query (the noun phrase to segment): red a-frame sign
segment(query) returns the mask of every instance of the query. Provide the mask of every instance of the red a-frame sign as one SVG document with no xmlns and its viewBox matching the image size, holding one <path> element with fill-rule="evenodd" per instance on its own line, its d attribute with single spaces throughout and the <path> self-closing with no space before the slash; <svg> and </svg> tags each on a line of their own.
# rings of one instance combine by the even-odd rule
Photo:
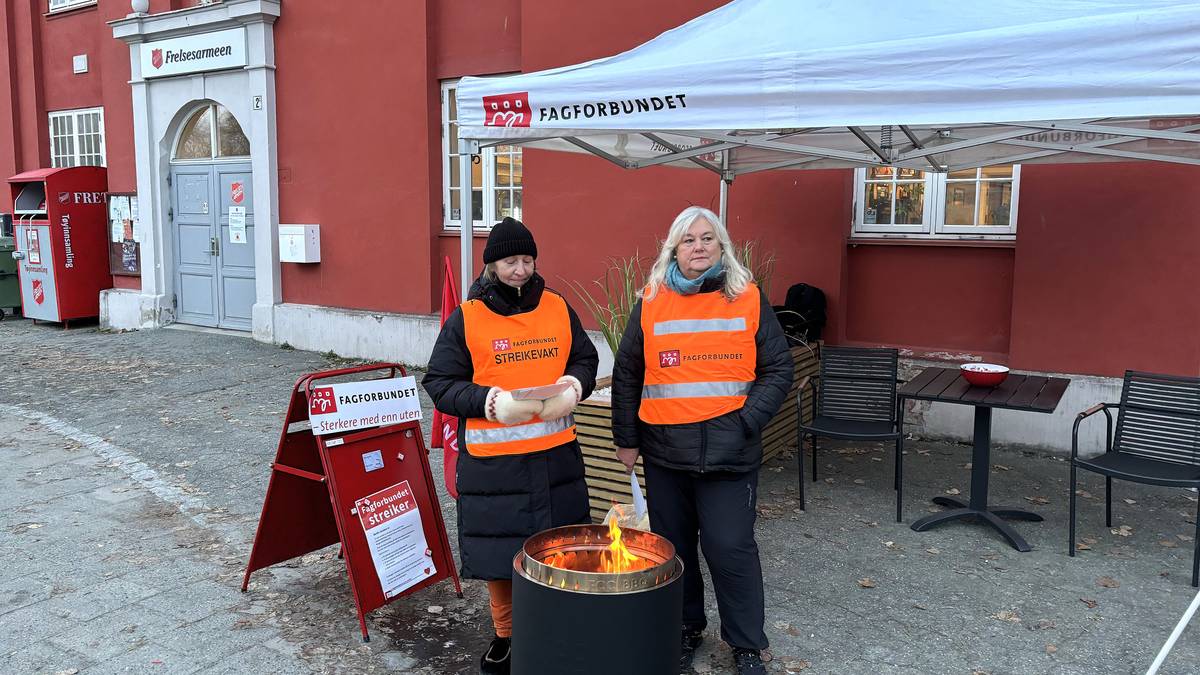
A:
<svg viewBox="0 0 1200 675">
<path fill-rule="evenodd" d="M 403 367 L 395 363 L 311 373 L 300 378 L 293 389 L 242 589 L 247 590 L 250 573 L 340 542 L 364 640 L 369 640 L 364 615 L 392 601 L 450 577 L 460 598 L 462 593 L 437 496 L 419 420 L 336 435 L 315 436 L 308 425 L 314 382 L 357 374 L 390 371 L 390 377 L 406 375 Z M 424 539 L 425 550 L 413 550 L 411 544 Z"/>
</svg>

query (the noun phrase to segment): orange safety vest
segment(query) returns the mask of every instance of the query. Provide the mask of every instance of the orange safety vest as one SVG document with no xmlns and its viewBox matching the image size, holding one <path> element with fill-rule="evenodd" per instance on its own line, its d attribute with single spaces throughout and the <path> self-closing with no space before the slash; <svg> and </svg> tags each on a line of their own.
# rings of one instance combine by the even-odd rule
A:
<svg viewBox="0 0 1200 675">
<path fill-rule="evenodd" d="M 566 301 L 551 291 L 543 291 L 538 307 L 529 312 L 506 316 L 495 313 L 480 300 L 472 300 L 462 305 L 465 338 L 474 368 L 473 382 L 486 387 L 496 386 L 506 390 L 551 384 L 564 375 L 572 342 L 571 326 Z M 546 421 L 537 416 L 528 422 L 511 426 L 481 418 L 466 418 L 465 448 L 473 456 L 517 455 L 546 450 L 574 440 L 576 435 L 573 415 L 568 415 L 556 420 Z"/>
<path fill-rule="evenodd" d="M 737 299 L 729 301 L 723 293 L 713 292 L 682 295 L 664 286 L 653 299 L 643 301 L 641 320 L 644 347 L 645 375 L 639 412 L 640 419 L 651 424 L 682 424 L 704 421 L 741 408 L 755 379 L 756 353 L 755 339 L 760 317 L 760 299 L 756 284 L 751 283 Z"/>
</svg>

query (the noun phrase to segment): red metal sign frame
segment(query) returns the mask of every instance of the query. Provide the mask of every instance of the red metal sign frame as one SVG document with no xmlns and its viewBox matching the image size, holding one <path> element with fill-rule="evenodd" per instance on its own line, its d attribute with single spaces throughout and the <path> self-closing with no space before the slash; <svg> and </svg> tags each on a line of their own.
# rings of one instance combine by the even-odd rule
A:
<svg viewBox="0 0 1200 675">
<path fill-rule="evenodd" d="M 447 578 L 452 579 L 459 598 L 463 596 L 432 475 L 420 423 L 416 421 L 328 436 L 314 436 L 308 423 L 313 383 L 347 375 L 390 370 L 392 376 L 407 374 L 400 364 L 387 363 L 312 373 L 300 377 L 293 388 L 242 588 L 246 592 L 251 573 L 340 542 L 364 641 L 369 641 L 365 614 Z M 353 510 L 356 500 L 407 480 L 420 513 L 427 546 L 437 572 L 391 598 L 386 598 L 373 562 L 363 526 Z M 380 452 L 384 466 L 367 470 L 362 454 Z"/>
</svg>

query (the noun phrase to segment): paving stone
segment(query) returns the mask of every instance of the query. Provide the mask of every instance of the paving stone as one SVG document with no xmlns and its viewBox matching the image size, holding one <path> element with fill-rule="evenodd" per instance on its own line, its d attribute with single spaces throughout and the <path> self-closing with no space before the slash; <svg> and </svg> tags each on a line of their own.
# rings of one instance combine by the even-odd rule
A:
<svg viewBox="0 0 1200 675">
<path fill-rule="evenodd" d="M 203 667 L 198 672 L 207 675 L 242 675 L 246 673 L 264 673 L 275 672 L 278 667 L 280 656 L 279 652 L 262 645 L 255 645 L 232 654 L 217 662 Z"/>
<path fill-rule="evenodd" d="M 47 601 L 46 610 L 53 612 L 62 612 L 81 622 L 85 622 L 96 617 L 130 605 L 156 594 L 158 590 L 144 585 L 130 582 L 123 578 L 112 578 L 95 580 L 80 589 Z"/>
<path fill-rule="evenodd" d="M 50 600 L 45 600 L 16 609 L 0 616 L 0 652 L 13 651 L 40 640 L 68 631 L 77 630 L 80 624 L 78 619 L 61 610 L 55 611 L 48 607 Z"/>
<path fill-rule="evenodd" d="M 110 659 L 98 663 L 85 671 L 86 675 L 150 674 L 159 675 L 165 674 L 178 675 L 185 675 L 199 671 L 201 666 L 190 659 L 158 644 L 150 643 Z"/>
<path fill-rule="evenodd" d="M 241 594 L 234 588 L 209 579 L 202 579 L 172 590 L 170 594 L 158 597 L 152 604 L 160 611 L 185 624 L 193 624 L 228 609 L 242 600 Z"/>
<path fill-rule="evenodd" d="M 153 639 L 178 630 L 181 624 L 171 618 L 139 605 L 133 605 L 94 618 L 82 624 L 75 630 L 59 634 L 49 639 L 53 644 L 87 655 L 97 661 L 107 661 L 147 645 Z"/>
<path fill-rule="evenodd" d="M 82 671 L 95 662 L 94 658 L 79 652 L 68 649 L 51 642 L 37 640 L 16 651 L 0 656 L 0 669 L 9 674 L 38 673 L 56 673 L 73 670 Z"/>
</svg>

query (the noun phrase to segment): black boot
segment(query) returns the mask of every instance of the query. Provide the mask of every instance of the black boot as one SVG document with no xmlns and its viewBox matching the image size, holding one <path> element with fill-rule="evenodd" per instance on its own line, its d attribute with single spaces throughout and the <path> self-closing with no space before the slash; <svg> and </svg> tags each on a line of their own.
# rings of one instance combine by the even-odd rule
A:
<svg viewBox="0 0 1200 675">
<path fill-rule="evenodd" d="M 688 671 L 691 667 L 695 656 L 695 652 L 702 643 L 704 638 L 702 629 L 697 629 L 684 627 L 681 634 L 681 646 L 680 667 L 679 669 L 681 673 Z"/>
<path fill-rule="evenodd" d="M 733 651 L 734 661 L 738 675 L 766 675 L 767 672 L 759 651 L 750 649 L 734 648 Z"/>
<path fill-rule="evenodd" d="M 488 648 L 481 658 L 479 671 L 481 675 L 508 675 L 510 671 L 511 655 L 511 639 L 506 637 L 497 637 L 493 639 Z"/>
</svg>

